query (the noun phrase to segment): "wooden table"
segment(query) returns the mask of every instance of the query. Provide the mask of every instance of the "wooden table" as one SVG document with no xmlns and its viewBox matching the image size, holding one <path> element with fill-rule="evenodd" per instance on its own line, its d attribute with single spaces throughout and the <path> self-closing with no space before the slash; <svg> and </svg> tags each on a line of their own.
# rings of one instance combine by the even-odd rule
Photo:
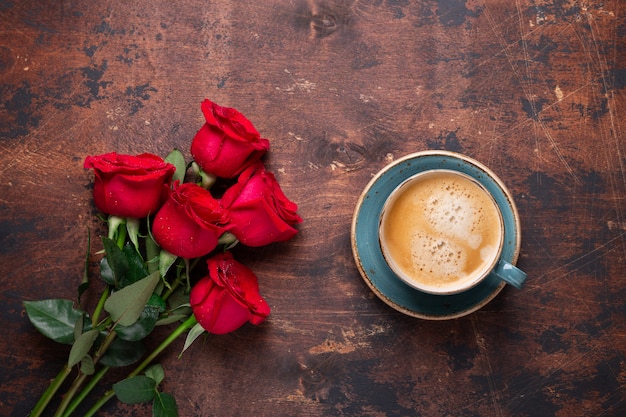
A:
<svg viewBox="0 0 626 417">
<path fill-rule="evenodd" d="M 208 337 L 177 359 L 181 341 L 160 357 L 167 373 L 163 388 L 176 396 L 181 416 L 626 416 L 626 126 L 626 5 L 619 0 L 601 2 L 480 0 L 360 1 L 336 0 L 180 1 L 91 2 L 27 0 L 0 4 L 0 312 L 2 321 L 0 415 L 24 417 L 67 358 L 67 348 L 44 339 L 29 323 L 21 302 L 46 298 L 75 298 L 89 229 L 99 231 L 91 196 L 91 174 L 82 167 L 85 156 L 113 151 L 135 154 L 147 151 L 165 156 L 175 146 L 186 152 L 203 120 L 199 105 L 204 98 L 241 110 L 272 143 L 266 162 L 305 219 L 295 240 L 259 249 L 241 249 L 237 255 L 256 272 L 273 314 L 261 327 L 249 325 L 229 335 Z M 410 152 L 444 148 L 476 158 L 494 170 L 512 191 L 521 216 L 523 241 L 518 265 L 530 275 L 524 290 L 506 289 L 480 311 L 452 321 L 425 321 L 401 314 L 378 299 L 360 277 L 350 250 L 350 222 L 359 194 L 378 169 Z M 109 403 L 103 416 L 150 415 L 149 407 Z"/>
</svg>

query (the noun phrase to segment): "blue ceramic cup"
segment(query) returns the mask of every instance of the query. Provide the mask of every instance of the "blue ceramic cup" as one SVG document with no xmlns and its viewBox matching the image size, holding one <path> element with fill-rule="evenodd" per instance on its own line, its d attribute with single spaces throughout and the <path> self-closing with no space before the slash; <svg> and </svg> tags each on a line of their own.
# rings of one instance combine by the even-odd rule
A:
<svg viewBox="0 0 626 417">
<path fill-rule="evenodd" d="M 449 169 L 431 169 L 412 175 L 400 183 L 387 197 L 379 217 L 379 242 L 384 259 L 394 274 L 408 285 L 422 292 L 437 295 L 449 295 L 464 292 L 478 285 L 490 275 L 494 275 L 505 282 L 520 289 L 526 279 L 526 274 L 511 263 L 501 258 L 505 234 L 503 217 L 499 205 L 487 189 L 476 179 L 469 174 Z"/>
<path fill-rule="evenodd" d="M 446 320 L 465 316 L 483 307 L 497 296 L 509 284 L 496 274 L 508 276 L 519 256 L 521 245 L 521 229 L 520 218 L 511 194 L 505 185 L 491 170 L 481 163 L 469 157 L 454 152 L 435 150 L 418 152 L 404 156 L 390 163 L 373 176 L 364 189 L 357 202 L 351 224 L 351 246 L 357 268 L 365 283 L 381 301 L 400 312 L 418 318 L 432 320 Z M 503 245 L 499 259 L 493 270 L 477 284 L 468 290 L 452 294 L 433 294 L 425 292 L 405 283 L 389 266 L 381 250 L 378 227 L 383 207 L 394 190 L 407 179 L 417 174 L 433 170 L 451 170 L 466 174 L 478 182 L 486 189 L 496 202 L 504 223 Z M 513 285 L 519 287 L 526 278 L 521 270 L 516 280 L 511 280 Z"/>
</svg>

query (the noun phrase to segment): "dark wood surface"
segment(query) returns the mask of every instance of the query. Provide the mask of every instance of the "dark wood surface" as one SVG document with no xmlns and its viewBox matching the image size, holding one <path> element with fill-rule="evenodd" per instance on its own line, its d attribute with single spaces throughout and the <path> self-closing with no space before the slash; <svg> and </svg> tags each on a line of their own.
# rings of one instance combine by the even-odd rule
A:
<svg viewBox="0 0 626 417">
<path fill-rule="evenodd" d="M 240 250 L 238 256 L 257 273 L 273 314 L 261 327 L 247 326 L 230 335 L 209 337 L 177 359 L 182 340 L 161 356 L 167 375 L 163 388 L 176 396 L 182 416 L 626 416 L 626 125 L 626 4 L 620 0 L 599 1 L 419 0 L 107 1 L 26 1 L 0 1 L 0 310 L 2 325 L 0 344 L 0 416 L 23 417 L 67 358 L 67 348 L 45 340 L 28 322 L 21 303 L 25 300 L 75 297 L 89 228 L 98 230 L 91 201 L 90 174 L 81 167 L 85 156 L 107 152 L 167 154 L 174 146 L 186 151 L 203 118 L 198 105 L 205 98 L 241 110 L 272 143 L 266 162 L 304 218 L 299 235 L 290 242 L 253 250 Z M 410 152 L 444 148 L 471 156 L 490 166 L 512 190 L 521 215 L 523 242 L 518 265 L 530 275 L 524 290 L 506 289 L 480 311 L 456 320 L 432 322 L 401 315 L 374 296 L 359 276 L 350 251 L 350 222 L 358 196 L 371 177 L 387 163 Z M 150 416 L 148 407 L 128 407 L 112 401 L 102 416 Z"/>
</svg>

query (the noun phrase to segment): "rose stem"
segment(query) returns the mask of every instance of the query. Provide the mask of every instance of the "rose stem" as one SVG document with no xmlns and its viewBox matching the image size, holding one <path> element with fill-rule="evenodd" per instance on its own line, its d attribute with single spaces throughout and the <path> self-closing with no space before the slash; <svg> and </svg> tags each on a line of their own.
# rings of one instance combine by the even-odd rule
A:
<svg viewBox="0 0 626 417">
<path fill-rule="evenodd" d="M 79 389 L 86 379 L 89 376 L 81 371 L 64 397 L 55 414 L 54 417 L 60 417 L 65 415 L 65 411 L 68 407 Z M 97 364 L 117 335 L 114 331 L 110 331 L 105 338 L 102 344 L 99 348 L 94 356 L 93 363 Z"/>
<path fill-rule="evenodd" d="M 28 417 L 36 417 L 40 416 L 67 377 L 71 372 L 71 367 L 65 365 L 46 390 L 42 395 Z M 97 323 L 105 302 L 110 292 L 110 287 L 107 285 L 94 311 L 92 318 L 92 327 L 97 327 Z"/>
<path fill-rule="evenodd" d="M 66 364 L 44 392 L 38 401 L 29 415 L 29 417 L 39 417 L 43 412 L 60 387 L 71 371 L 71 367 Z"/>
<path fill-rule="evenodd" d="M 127 379 L 138 375 L 143 370 L 166 348 L 183 333 L 197 324 L 197 320 L 193 314 L 188 319 L 176 328 L 142 363 L 132 372 L 127 377 Z M 115 395 L 114 390 L 109 390 L 104 395 L 83 417 L 93 417 L 98 410 Z"/>
<path fill-rule="evenodd" d="M 67 408 L 62 417 L 69 417 L 78 406 L 86 397 L 97 384 L 104 376 L 107 372 L 109 370 L 109 366 L 103 366 L 92 378 L 79 395 L 77 395 Z"/>
</svg>

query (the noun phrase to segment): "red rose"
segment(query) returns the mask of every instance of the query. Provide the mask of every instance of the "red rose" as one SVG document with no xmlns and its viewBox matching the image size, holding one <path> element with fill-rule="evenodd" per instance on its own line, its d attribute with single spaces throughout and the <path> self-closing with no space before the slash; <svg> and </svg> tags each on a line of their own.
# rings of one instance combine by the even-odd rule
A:
<svg viewBox="0 0 626 417">
<path fill-rule="evenodd" d="M 269 148 L 269 141 L 261 137 L 250 121 L 235 109 L 220 106 L 206 99 L 200 105 L 205 117 L 206 122 L 194 137 L 191 146 L 191 153 L 194 159 L 204 172 L 223 178 L 233 178 L 251 164 L 257 161 Z"/>
<path fill-rule="evenodd" d="M 190 295 L 190 302 L 193 313 L 200 325 L 206 330 L 215 334 L 225 334 L 236 330 L 248 321 L 256 325 L 261 324 L 270 313 L 270 307 L 260 294 L 257 278 L 249 268 L 235 260 L 230 252 L 224 252 L 208 259 L 208 275 L 200 280 L 192 289 Z"/>
<path fill-rule="evenodd" d="M 189 259 L 202 256 L 208 253 L 218 245 L 218 238 L 229 228 L 224 226 L 228 219 L 226 213 L 221 207 L 219 201 L 213 198 L 210 192 L 194 183 L 186 183 L 179 185 L 178 182 L 170 192 L 168 198 L 156 215 L 152 227 L 152 231 L 155 241 L 163 248 L 174 255 Z"/>
<path fill-rule="evenodd" d="M 114 152 L 96 156 L 88 156 L 83 164 L 85 168 L 93 168 L 95 173 L 94 190 L 94 200 L 98 209 L 104 213 L 121 217 L 142 218 L 155 213 L 160 207 L 167 192 L 165 185 L 169 183 L 175 171 L 175 166 L 165 162 L 159 156 L 147 153 L 135 156 L 118 154 Z"/>
<path fill-rule="evenodd" d="M 231 231 L 243 244 L 254 247 L 266 245 L 273 242 L 285 241 L 293 237 L 298 232 L 293 226 L 303 220 L 297 213 L 297 205 L 285 196 L 273 174 L 267 171 L 262 163 L 258 162 L 247 169 L 239 176 L 238 182 L 226 190 L 222 198 L 222 205 L 229 213 L 232 227 Z"/>
</svg>

